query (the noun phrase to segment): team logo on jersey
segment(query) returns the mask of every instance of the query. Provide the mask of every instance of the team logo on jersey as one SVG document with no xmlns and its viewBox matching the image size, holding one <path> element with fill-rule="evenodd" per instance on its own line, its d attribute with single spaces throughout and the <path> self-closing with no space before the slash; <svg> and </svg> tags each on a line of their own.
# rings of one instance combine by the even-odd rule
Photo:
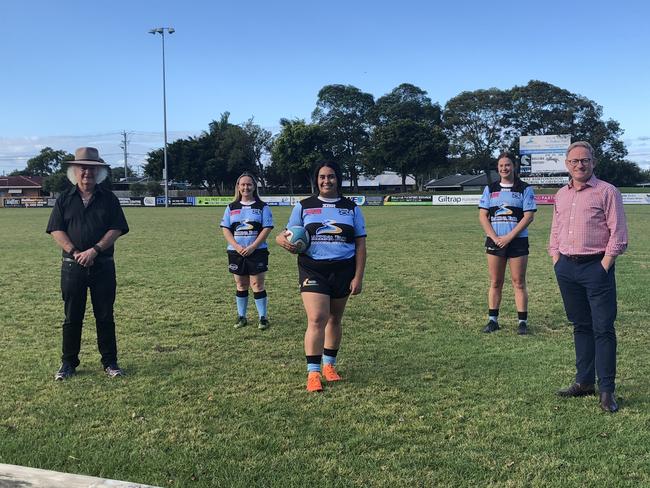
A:
<svg viewBox="0 0 650 488">
<path fill-rule="evenodd" d="M 253 230 L 254 228 L 253 226 L 248 219 L 245 219 L 237 226 L 235 230 L 238 231 L 244 231 Z"/>
<path fill-rule="evenodd" d="M 241 211 L 240 209 L 234 209 L 236 210 L 231 210 L 230 213 L 231 216 L 238 215 L 242 212 Z"/>
<path fill-rule="evenodd" d="M 229 264 L 229 269 L 235 271 L 239 270 L 238 269 L 238 265 L 236 264 Z"/>
<path fill-rule="evenodd" d="M 316 230 L 316 235 L 320 235 L 324 234 L 333 235 L 342 233 L 343 231 L 340 227 L 333 225 L 337 222 L 334 220 L 326 220 L 322 223 L 323 225 Z"/>
<path fill-rule="evenodd" d="M 497 216 L 508 216 L 513 214 L 513 211 L 509 208 L 507 206 L 507 202 L 506 204 L 505 202 L 500 205 L 498 210 L 496 210 L 494 215 Z"/>
</svg>

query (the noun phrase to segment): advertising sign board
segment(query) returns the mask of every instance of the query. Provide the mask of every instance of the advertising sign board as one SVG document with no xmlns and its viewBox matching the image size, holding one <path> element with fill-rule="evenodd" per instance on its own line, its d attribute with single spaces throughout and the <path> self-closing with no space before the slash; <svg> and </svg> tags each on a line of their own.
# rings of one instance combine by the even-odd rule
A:
<svg viewBox="0 0 650 488">
<path fill-rule="evenodd" d="M 525 175 L 533 173 L 567 173 L 564 163 L 566 150 L 569 146 L 571 142 L 571 136 L 567 134 L 563 135 L 520 136 L 520 174 Z"/>
</svg>

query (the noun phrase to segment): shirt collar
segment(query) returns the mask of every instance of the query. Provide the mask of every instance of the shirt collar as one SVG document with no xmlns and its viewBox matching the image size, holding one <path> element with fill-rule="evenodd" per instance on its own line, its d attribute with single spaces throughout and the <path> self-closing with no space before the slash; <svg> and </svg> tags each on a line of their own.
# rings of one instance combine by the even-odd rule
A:
<svg viewBox="0 0 650 488">
<path fill-rule="evenodd" d="M 592 176 L 585 182 L 586 186 L 595 187 L 598 183 L 599 180 L 596 178 L 594 174 L 592 174 Z M 574 188 L 573 179 L 570 179 L 568 184 L 569 188 Z"/>
</svg>

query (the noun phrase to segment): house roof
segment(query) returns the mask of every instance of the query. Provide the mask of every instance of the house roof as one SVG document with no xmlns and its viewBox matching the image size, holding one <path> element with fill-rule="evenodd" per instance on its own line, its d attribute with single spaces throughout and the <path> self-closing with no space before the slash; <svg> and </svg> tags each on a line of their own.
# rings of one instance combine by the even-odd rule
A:
<svg viewBox="0 0 650 488">
<path fill-rule="evenodd" d="M 39 176 L 0 176 L 0 188 L 42 188 L 43 181 L 43 177 Z"/>
<path fill-rule="evenodd" d="M 461 188 L 465 186 L 486 186 L 488 183 L 486 174 L 481 174 L 479 175 L 452 175 L 436 180 L 432 180 L 425 184 L 425 188 Z M 492 181 L 496 181 L 498 178 L 498 173 L 492 170 L 491 172 Z"/>
</svg>

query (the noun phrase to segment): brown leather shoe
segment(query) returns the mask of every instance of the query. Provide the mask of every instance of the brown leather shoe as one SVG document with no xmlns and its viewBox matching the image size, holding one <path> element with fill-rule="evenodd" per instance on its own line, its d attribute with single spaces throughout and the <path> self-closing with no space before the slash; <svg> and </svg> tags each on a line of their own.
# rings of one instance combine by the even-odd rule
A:
<svg viewBox="0 0 650 488">
<path fill-rule="evenodd" d="M 600 406 L 605 412 L 614 413 L 618 411 L 618 405 L 617 405 L 614 393 L 610 392 L 600 392 Z"/>
<path fill-rule="evenodd" d="M 595 388 L 594 384 L 584 384 L 574 383 L 567 388 L 557 391 L 557 395 L 561 397 L 579 397 L 591 395 L 595 395 Z"/>
</svg>

